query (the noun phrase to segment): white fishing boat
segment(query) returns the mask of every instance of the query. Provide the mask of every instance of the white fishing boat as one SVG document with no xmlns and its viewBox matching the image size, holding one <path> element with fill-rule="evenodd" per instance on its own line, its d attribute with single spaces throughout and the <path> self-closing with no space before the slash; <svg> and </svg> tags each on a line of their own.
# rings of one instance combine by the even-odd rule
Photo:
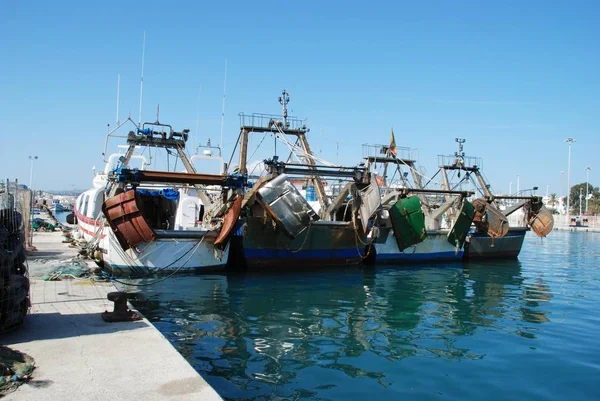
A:
<svg viewBox="0 0 600 401">
<path fill-rule="evenodd" d="M 463 256 L 463 246 L 472 218 L 469 219 L 467 211 L 469 206 L 464 201 L 471 193 L 464 191 L 426 189 L 422 188 L 422 178 L 416 167 L 416 158 L 412 149 L 403 147 L 396 147 L 393 132 L 390 146 L 370 144 L 363 144 L 363 158 L 369 171 L 376 173 L 381 185 L 382 201 L 382 211 L 376 221 L 377 228 L 374 232 L 372 238 L 375 251 L 375 260 L 380 263 L 409 264 L 448 261 L 460 261 Z M 457 205 L 464 205 L 465 213 L 449 227 L 443 227 L 445 212 L 454 202 L 444 203 L 445 197 L 456 197 L 455 201 Z M 379 175 L 379 169 L 383 170 Z"/>
<path fill-rule="evenodd" d="M 55 199 L 52 200 L 52 208 L 54 213 L 56 213 L 63 212 L 65 209 L 63 205 L 61 204 L 60 200 L 55 198 Z"/>
<path fill-rule="evenodd" d="M 113 276 L 124 276 L 191 271 L 206 271 L 222 268 L 227 264 L 229 251 L 228 237 L 239 215 L 243 182 L 241 176 L 228 176 L 224 174 L 225 169 L 221 157 L 206 153 L 188 158 L 184 151 L 190 130 L 175 132 L 171 126 L 159 123 L 144 123 L 141 127 L 129 120 L 136 127 L 126 135 L 127 150 L 107 157 L 104 171 L 94 177 L 92 188 L 81 194 L 76 201 L 74 211 L 81 236 L 87 243 L 88 252 Z M 184 172 L 164 170 L 148 170 L 150 150 L 163 152 L 172 159 L 175 166 L 179 160 L 185 168 Z M 218 160 L 222 167 L 218 174 L 197 174 L 193 163 L 195 159 L 208 159 Z M 121 123 L 107 137 L 107 146 L 110 138 L 120 137 L 114 133 L 125 123 Z M 136 159 L 141 165 L 135 169 L 130 166 Z M 157 152 L 151 158 L 159 157 Z"/>
<path fill-rule="evenodd" d="M 521 250 L 526 233 L 531 229 L 539 237 L 546 237 L 553 229 L 554 221 L 551 211 L 544 206 L 541 196 L 535 196 L 532 189 L 530 196 L 525 196 L 522 192 L 506 195 L 498 195 L 493 192 L 490 184 L 484 175 L 482 170 L 483 160 L 478 157 L 465 156 L 464 147 L 465 139 L 455 138 L 460 148 L 452 155 L 438 155 L 439 170 L 445 189 L 459 188 L 463 185 L 473 188 L 476 193 L 470 200 L 475 209 L 472 227 L 466 239 L 464 259 L 517 258 Z M 509 226 L 509 216 L 518 211 L 524 216 L 513 226 Z M 452 209 L 451 214 L 456 215 L 458 209 Z"/>
</svg>

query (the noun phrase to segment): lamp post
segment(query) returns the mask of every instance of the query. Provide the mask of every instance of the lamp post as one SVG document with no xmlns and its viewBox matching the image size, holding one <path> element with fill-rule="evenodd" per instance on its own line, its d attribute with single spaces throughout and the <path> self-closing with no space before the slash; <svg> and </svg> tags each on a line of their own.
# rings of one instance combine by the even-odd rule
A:
<svg viewBox="0 0 600 401">
<path fill-rule="evenodd" d="M 580 200 L 579 205 L 579 219 L 581 223 L 582 221 L 582 202 L 583 196 L 582 191 L 583 193 L 583 188 L 580 187 L 580 191 L 579 200 Z"/>
<path fill-rule="evenodd" d="M 30 208 L 29 231 L 29 245 L 33 247 L 33 231 L 32 227 L 33 215 L 32 210 L 33 212 L 34 201 L 35 197 L 35 193 L 32 188 L 33 170 L 34 161 L 38 159 L 38 156 L 28 156 L 31 165 L 30 170 L 30 177 L 29 188 L 31 192 L 32 190 L 32 196 L 30 204 Z"/>
<path fill-rule="evenodd" d="M 520 178 L 518 173 L 517 176 L 517 194 L 520 190 Z"/>
<path fill-rule="evenodd" d="M 586 170 L 587 174 L 586 183 L 586 194 L 585 211 L 586 216 L 588 212 L 589 188 L 589 175 L 591 168 L 592 167 L 587 166 L 585 170 Z"/>
<path fill-rule="evenodd" d="M 570 175 L 571 153 L 571 147 L 574 142 L 576 142 L 576 138 L 569 137 L 565 139 L 565 143 L 568 143 L 568 162 L 567 183 L 567 208 L 566 212 L 567 216 L 567 222 L 569 225 L 570 221 L 570 187 Z"/>
<path fill-rule="evenodd" d="M 38 159 L 38 156 L 30 156 L 28 157 L 31 162 L 30 175 L 29 189 L 31 190 L 32 188 L 33 169 L 34 161 Z"/>
</svg>

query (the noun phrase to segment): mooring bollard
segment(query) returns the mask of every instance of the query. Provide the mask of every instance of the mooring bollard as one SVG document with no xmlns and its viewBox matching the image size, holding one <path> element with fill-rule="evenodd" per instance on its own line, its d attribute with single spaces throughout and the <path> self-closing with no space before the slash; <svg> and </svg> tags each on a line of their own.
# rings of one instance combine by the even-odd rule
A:
<svg viewBox="0 0 600 401">
<path fill-rule="evenodd" d="M 138 314 L 128 308 L 127 303 L 128 299 L 128 295 L 126 292 L 117 292 L 111 292 L 107 294 L 107 300 L 114 302 L 114 308 L 113 312 L 105 311 L 102 315 L 102 319 L 107 322 L 116 322 L 135 321 L 143 319 Z"/>
</svg>

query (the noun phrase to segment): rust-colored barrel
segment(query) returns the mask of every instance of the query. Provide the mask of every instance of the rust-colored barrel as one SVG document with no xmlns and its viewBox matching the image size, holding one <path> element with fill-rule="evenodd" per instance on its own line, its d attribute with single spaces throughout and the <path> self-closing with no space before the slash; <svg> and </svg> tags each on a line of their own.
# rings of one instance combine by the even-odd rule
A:
<svg viewBox="0 0 600 401">
<path fill-rule="evenodd" d="M 491 206 L 486 209 L 486 220 L 488 224 L 488 235 L 495 237 L 503 237 L 508 233 L 509 229 L 509 223 L 506 217 L 499 210 L 492 206 Z"/>
<path fill-rule="evenodd" d="M 490 204 L 485 199 L 479 198 L 472 201 L 472 203 L 475 208 L 475 215 L 473 221 L 478 230 L 486 233 L 492 237 L 503 237 L 509 232 L 509 224 L 507 218 L 500 211 Z"/>
<path fill-rule="evenodd" d="M 120 244 L 124 250 L 134 247 L 142 243 L 153 241 L 157 237 L 142 215 L 137 205 L 136 200 L 135 191 L 133 189 L 114 196 L 107 200 L 103 205 L 103 211 Z"/>
<path fill-rule="evenodd" d="M 528 223 L 533 231 L 540 237 L 545 237 L 552 231 L 554 223 L 554 219 L 551 211 L 544 206 L 542 206 L 537 213 L 531 211 L 528 216 Z"/>
</svg>

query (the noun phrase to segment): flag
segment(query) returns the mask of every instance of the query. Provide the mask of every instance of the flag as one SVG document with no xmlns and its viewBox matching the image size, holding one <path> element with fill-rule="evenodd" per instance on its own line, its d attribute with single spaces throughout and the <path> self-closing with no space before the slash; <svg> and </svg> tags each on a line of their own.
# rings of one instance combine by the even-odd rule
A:
<svg viewBox="0 0 600 401">
<path fill-rule="evenodd" d="M 393 129 L 391 131 L 391 139 L 389 147 L 387 156 L 389 157 L 390 155 L 394 157 L 397 157 L 397 151 L 395 139 Z"/>
</svg>

